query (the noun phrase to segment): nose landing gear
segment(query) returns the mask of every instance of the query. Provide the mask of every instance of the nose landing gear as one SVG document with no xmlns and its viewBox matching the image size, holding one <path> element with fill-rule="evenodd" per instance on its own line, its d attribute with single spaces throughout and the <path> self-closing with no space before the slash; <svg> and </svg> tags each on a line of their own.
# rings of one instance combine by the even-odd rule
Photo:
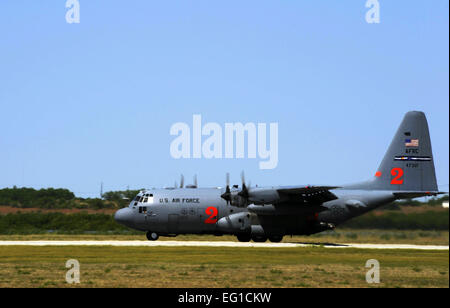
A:
<svg viewBox="0 0 450 308">
<path fill-rule="evenodd" d="M 154 232 L 148 231 L 146 235 L 147 239 L 150 241 L 154 241 L 158 240 L 159 236 L 158 234 Z"/>
</svg>

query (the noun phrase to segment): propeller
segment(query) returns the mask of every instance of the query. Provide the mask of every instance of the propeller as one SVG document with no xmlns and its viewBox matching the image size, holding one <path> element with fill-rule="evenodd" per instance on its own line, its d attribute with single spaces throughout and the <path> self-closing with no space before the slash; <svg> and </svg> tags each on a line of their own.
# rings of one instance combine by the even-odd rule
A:
<svg viewBox="0 0 450 308">
<path fill-rule="evenodd" d="M 183 188 L 184 186 L 184 177 L 182 173 L 181 175 L 180 184 L 180 188 Z"/>
<path fill-rule="evenodd" d="M 243 171 L 242 170 L 241 176 L 242 186 L 242 190 L 237 194 L 241 197 L 245 199 L 248 199 L 249 195 L 249 190 L 246 184 L 245 183 L 245 175 Z M 248 186 L 250 187 L 250 182 Z"/>
<path fill-rule="evenodd" d="M 228 172 L 226 175 L 226 190 L 221 196 L 225 201 L 226 199 L 227 205 L 231 202 L 231 197 L 230 182 L 230 176 Z"/>
<path fill-rule="evenodd" d="M 197 175 L 195 175 L 194 178 L 194 184 L 192 184 L 186 185 L 186 188 L 190 188 L 193 189 L 198 188 L 197 177 Z"/>
</svg>

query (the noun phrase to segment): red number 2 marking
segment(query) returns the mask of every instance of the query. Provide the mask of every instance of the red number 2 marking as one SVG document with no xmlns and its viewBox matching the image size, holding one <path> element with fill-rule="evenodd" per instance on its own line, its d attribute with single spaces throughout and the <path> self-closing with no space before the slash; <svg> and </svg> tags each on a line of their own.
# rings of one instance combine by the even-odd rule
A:
<svg viewBox="0 0 450 308">
<path fill-rule="evenodd" d="M 217 219 L 218 212 L 217 208 L 211 206 L 206 209 L 205 212 L 208 215 L 210 215 L 205 221 L 206 224 L 214 224 L 217 222 L 218 218 Z"/>
<path fill-rule="evenodd" d="M 402 178 L 404 173 L 403 169 L 399 168 L 394 168 L 391 170 L 391 174 L 394 178 L 391 180 L 390 184 L 395 185 L 399 185 L 403 184 L 403 180 L 404 181 Z"/>
</svg>

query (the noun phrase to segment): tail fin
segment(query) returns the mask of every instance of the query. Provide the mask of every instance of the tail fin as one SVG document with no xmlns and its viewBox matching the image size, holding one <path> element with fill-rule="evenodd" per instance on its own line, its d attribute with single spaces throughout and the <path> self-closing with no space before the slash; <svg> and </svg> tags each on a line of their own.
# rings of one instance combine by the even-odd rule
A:
<svg viewBox="0 0 450 308">
<path fill-rule="evenodd" d="M 411 111 L 406 114 L 379 167 L 374 180 L 371 184 L 371 188 L 375 189 L 396 191 L 403 192 L 436 192 L 438 191 L 431 145 L 427 120 L 423 112 Z"/>
</svg>

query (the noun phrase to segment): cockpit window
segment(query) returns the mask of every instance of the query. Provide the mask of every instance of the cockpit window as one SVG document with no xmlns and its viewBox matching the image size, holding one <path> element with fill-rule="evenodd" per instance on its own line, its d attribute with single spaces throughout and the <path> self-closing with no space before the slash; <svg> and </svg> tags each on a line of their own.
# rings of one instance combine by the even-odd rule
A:
<svg viewBox="0 0 450 308">
<path fill-rule="evenodd" d="M 132 201 L 130 205 L 130 206 L 132 205 L 133 207 L 138 205 L 139 201 L 140 203 L 142 199 L 142 195 L 136 195 L 136 196 Z"/>
<path fill-rule="evenodd" d="M 133 199 L 133 203 L 134 202 L 136 206 L 137 204 L 138 203 L 151 203 L 151 205 L 154 201 L 154 199 L 153 194 L 149 193 L 147 193 L 143 195 L 138 195 Z"/>
<path fill-rule="evenodd" d="M 144 201 L 142 202 L 149 203 L 153 203 L 154 201 L 153 194 L 146 194 L 144 198 Z"/>
</svg>

